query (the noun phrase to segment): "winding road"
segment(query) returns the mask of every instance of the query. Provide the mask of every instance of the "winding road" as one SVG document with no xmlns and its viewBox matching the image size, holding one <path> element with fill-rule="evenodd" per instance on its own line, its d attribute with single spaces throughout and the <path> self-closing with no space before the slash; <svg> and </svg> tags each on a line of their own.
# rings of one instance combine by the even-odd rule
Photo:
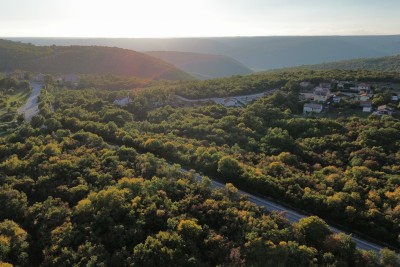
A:
<svg viewBox="0 0 400 267">
<path fill-rule="evenodd" d="M 225 101 L 230 99 L 235 101 L 240 104 L 245 105 L 255 100 L 265 96 L 270 95 L 277 91 L 279 89 L 275 88 L 273 89 L 269 89 L 263 92 L 254 94 L 244 95 L 235 96 L 219 97 L 204 98 L 194 99 L 190 99 L 177 95 L 175 95 L 176 98 L 181 101 L 188 102 L 193 102 L 191 103 L 199 102 L 212 101 L 217 104 L 223 104 L 224 106 Z"/>
<path fill-rule="evenodd" d="M 249 201 L 250 201 L 258 206 L 263 208 L 268 211 L 275 211 L 282 212 L 291 223 L 296 222 L 303 218 L 307 216 L 300 213 L 294 210 L 284 206 L 276 202 L 259 197 L 241 190 L 239 190 L 239 193 L 248 196 Z M 33 117 L 39 113 L 38 104 L 38 97 L 42 88 L 42 84 L 35 82 L 29 82 L 33 88 L 33 90 L 25 105 L 18 110 L 18 114 L 23 114 L 26 120 L 30 121 Z M 384 247 L 365 240 L 359 237 L 352 235 L 352 239 L 356 244 L 357 248 L 378 252 Z M 215 180 L 211 179 L 213 188 L 224 188 L 226 185 L 222 183 Z M 330 226 L 331 231 L 337 233 L 342 232 L 346 234 L 349 234 L 332 226 Z M 198 181 L 202 181 L 202 176 L 196 173 L 196 178 Z M 181 171 L 184 172 L 188 172 L 188 170 L 182 168 Z M 257 95 L 252 95 L 258 97 L 258 93 Z"/>
<path fill-rule="evenodd" d="M 273 201 L 262 198 L 246 192 L 240 189 L 238 193 L 248 196 L 249 201 L 250 201 L 258 206 L 263 208 L 268 211 L 273 211 L 282 212 L 291 223 L 297 222 L 301 219 L 307 217 L 307 216 Z M 366 240 L 352 234 L 352 240 L 355 242 L 358 249 L 371 250 L 375 252 L 379 253 L 383 247 L 379 245 Z M 224 188 L 226 184 L 211 179 L 213 189 L 214 188 Z M 338 229 L 332 226 L 329 226 L 332 232 L 337 233 L 341 233 L 350 234 Z M 196 179 L 201 182 L 202 176 L 196 173 Z M 184 173 L 189 171 L 185 169 L 181 169 Z"/>
<path fill-rule="evenodd" d="M 42 88 L 42 84 L 40 83 L 34 82 L 30 82 L 30 84 L 33 89 L 33 90 L 25 105 L 18 109 L 18 114 L 23 114 L 25 119 L 29 122 L 31 120 L 33 116 L 37 115 L 39 113 L 38 102 L 38 97 Z"/>
</svg>

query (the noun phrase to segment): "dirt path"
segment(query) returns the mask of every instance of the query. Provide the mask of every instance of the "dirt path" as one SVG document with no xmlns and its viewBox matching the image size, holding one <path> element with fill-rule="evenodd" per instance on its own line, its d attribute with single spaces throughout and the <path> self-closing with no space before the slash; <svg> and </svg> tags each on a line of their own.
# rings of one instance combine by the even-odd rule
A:
<svg viewBox="0 0 400 267">
<path fill-rule="evenodd" d="M 42 84 L 40 83 L 34 82 L 30 82 L 31 87 L 32 85 L 33 90 L 25 105 L 18 109 L 18 114 L 23 114 L 25 119 L 29 122 L 31 120 L 33 116 L 37 115 L 39 113 L 38 102 L 38 97 L 42 88 Z"/>
</svg>

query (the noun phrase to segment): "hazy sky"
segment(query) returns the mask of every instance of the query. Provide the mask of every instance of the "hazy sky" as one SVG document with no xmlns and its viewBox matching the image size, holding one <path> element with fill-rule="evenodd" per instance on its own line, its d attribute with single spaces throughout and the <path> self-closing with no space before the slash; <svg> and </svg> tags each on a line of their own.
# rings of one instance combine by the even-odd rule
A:
<svg viewBox="0 0 400 267">
<path fill-rule="evenodd" d="M 33 36 L 66 37 L 182 37 L 205 36 L 252 36 L 275 35 L 358 35 L 381 34 L 400 34 L 400 0 L 394 0 L 0 0 L 0 36 L 6 37 Z"/>
</svg>

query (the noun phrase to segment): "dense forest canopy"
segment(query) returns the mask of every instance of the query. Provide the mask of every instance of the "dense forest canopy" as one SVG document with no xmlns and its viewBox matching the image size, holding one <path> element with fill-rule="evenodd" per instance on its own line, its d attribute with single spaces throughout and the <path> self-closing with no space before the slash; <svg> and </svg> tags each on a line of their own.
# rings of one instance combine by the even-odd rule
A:
<svg viewBox="0 0 400 267">
<path fill-rule="evenodd" d="M 40 98 L 40 113 L 29 122 L 22 123 L 0 141 L 0 261 L 22 266 L 242 266 L 399 266 L 400 256 L 389 249 L 383 249 L 380 254 L 356 249 L 350 236 L 332 233 L 322 218 L 374 238 L 396 248 L 400 243 L 400 135 L 400 122 L 396 117 L 372 115 L 368 117 L 344 116 L 336 120 L 319 116 L 302 116 L 298 99 L 299 81 L 307 80 L 315 83 L 337 79 L 398 83 L 400 76 L 394 73 L 327 71 L 280 72 L 206 81 L 161 83 L 142 90 L 106 90 L 114 82 L 92 78 L 98 88 L 66 88 L 49 81 Z M 272 87 L 281 88 L 275 94 L 262 98 L 247 106 L 231 108 L 208 103 L 192 106 L 177 105 L 175 94 L 196 98 L 261 92 Z M 279 200 L 315 215 L 290 224 L 283 214 L 267 213 L 248 201 L 246 197 L 238 193 L 236 187 Z M 224 189 L 212 190 L 208 177 L 197 183 L 194 172 L 181 171 L 182 166 L 228 183 Z M 115 98 L 130 94 L 132 100 L 124 108 L 114 104 Z"/>
</svg>

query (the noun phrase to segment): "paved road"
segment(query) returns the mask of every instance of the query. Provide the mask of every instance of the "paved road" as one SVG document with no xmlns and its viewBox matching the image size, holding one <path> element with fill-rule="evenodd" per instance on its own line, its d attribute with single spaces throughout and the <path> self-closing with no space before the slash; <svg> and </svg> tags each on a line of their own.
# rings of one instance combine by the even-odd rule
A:
<svg viewBox="0 0 400 267">
<path fill-rule="evenodd" d="M 278 89 L 276 88 L 274 89 L 270 89 L 266 91 L 260 93 L 245 95 L 236 96 L 218 97 L 204 98 L 194 99 L 190 99 L 177 95 L 176 94 L 176 98 L 182 101 L 187 102 L 197 102 L 212 101 L 216 103 L 217 104 L 224 104 L 227 99 L 235 100 L 236 101 L 240 104 L 244 105 L 257 99 L 273 93 L 277 91 Z"/>
<path fill-rule="evenodd" d="M 37 115 L 39 113 L 38 102 L 38 96 L 40 95 L 41 87 L 42 89 L 42 84 L 35 82 L 30 82 L 30 84 L 33 89 L 33 90 L 25 105 L 18 109 L 18 114 L 23 114 L 25 119 L 29 121 L 31 120 L 33 116 Z"/>
<path fill-rule="evenodd" d="M 226 98 L 259 98 L 265 96 L 265 95 L 275 91 L 278 89 L 270 89 L 264 92 L 253 94 L 236 96 L 218 97 L 204 98 L 194 99 L 190 99 L 176 95 L 177 98 L 183 101 L 191 102 L 206 101 L 213 101 Z"/>
<path fill-rule="evenodd" d="M 249 200 L 250 201 L 259 206 L 264 208 L 269 211 L 274 211 L 283 212 L 288 220 L 293 223 L 298 221 L 302 218 L 307 217 L 307 216 L 279 204 L 273 201 L 258 197 L 241 190 L 238 191 L 242 194 L 248 196 Z M 356 244 L 357 248 L 367 250 L 371 250 L 377 252 L 379 252 L 383 247 L 353 235 L 352 238 Z M 212 188 L 224 188 L 225 184 L 218 182 L 212 179 Z M 333 233 L 338 233 L 342 232 L 346 234 L 349 234 L 332 226 L 329 226 Z M 203 177 L 197 174 L 196 178 L 199 182 Z M 187 173 L 187 170 L 183 169 L 181 170 Z"/>
</svg>

